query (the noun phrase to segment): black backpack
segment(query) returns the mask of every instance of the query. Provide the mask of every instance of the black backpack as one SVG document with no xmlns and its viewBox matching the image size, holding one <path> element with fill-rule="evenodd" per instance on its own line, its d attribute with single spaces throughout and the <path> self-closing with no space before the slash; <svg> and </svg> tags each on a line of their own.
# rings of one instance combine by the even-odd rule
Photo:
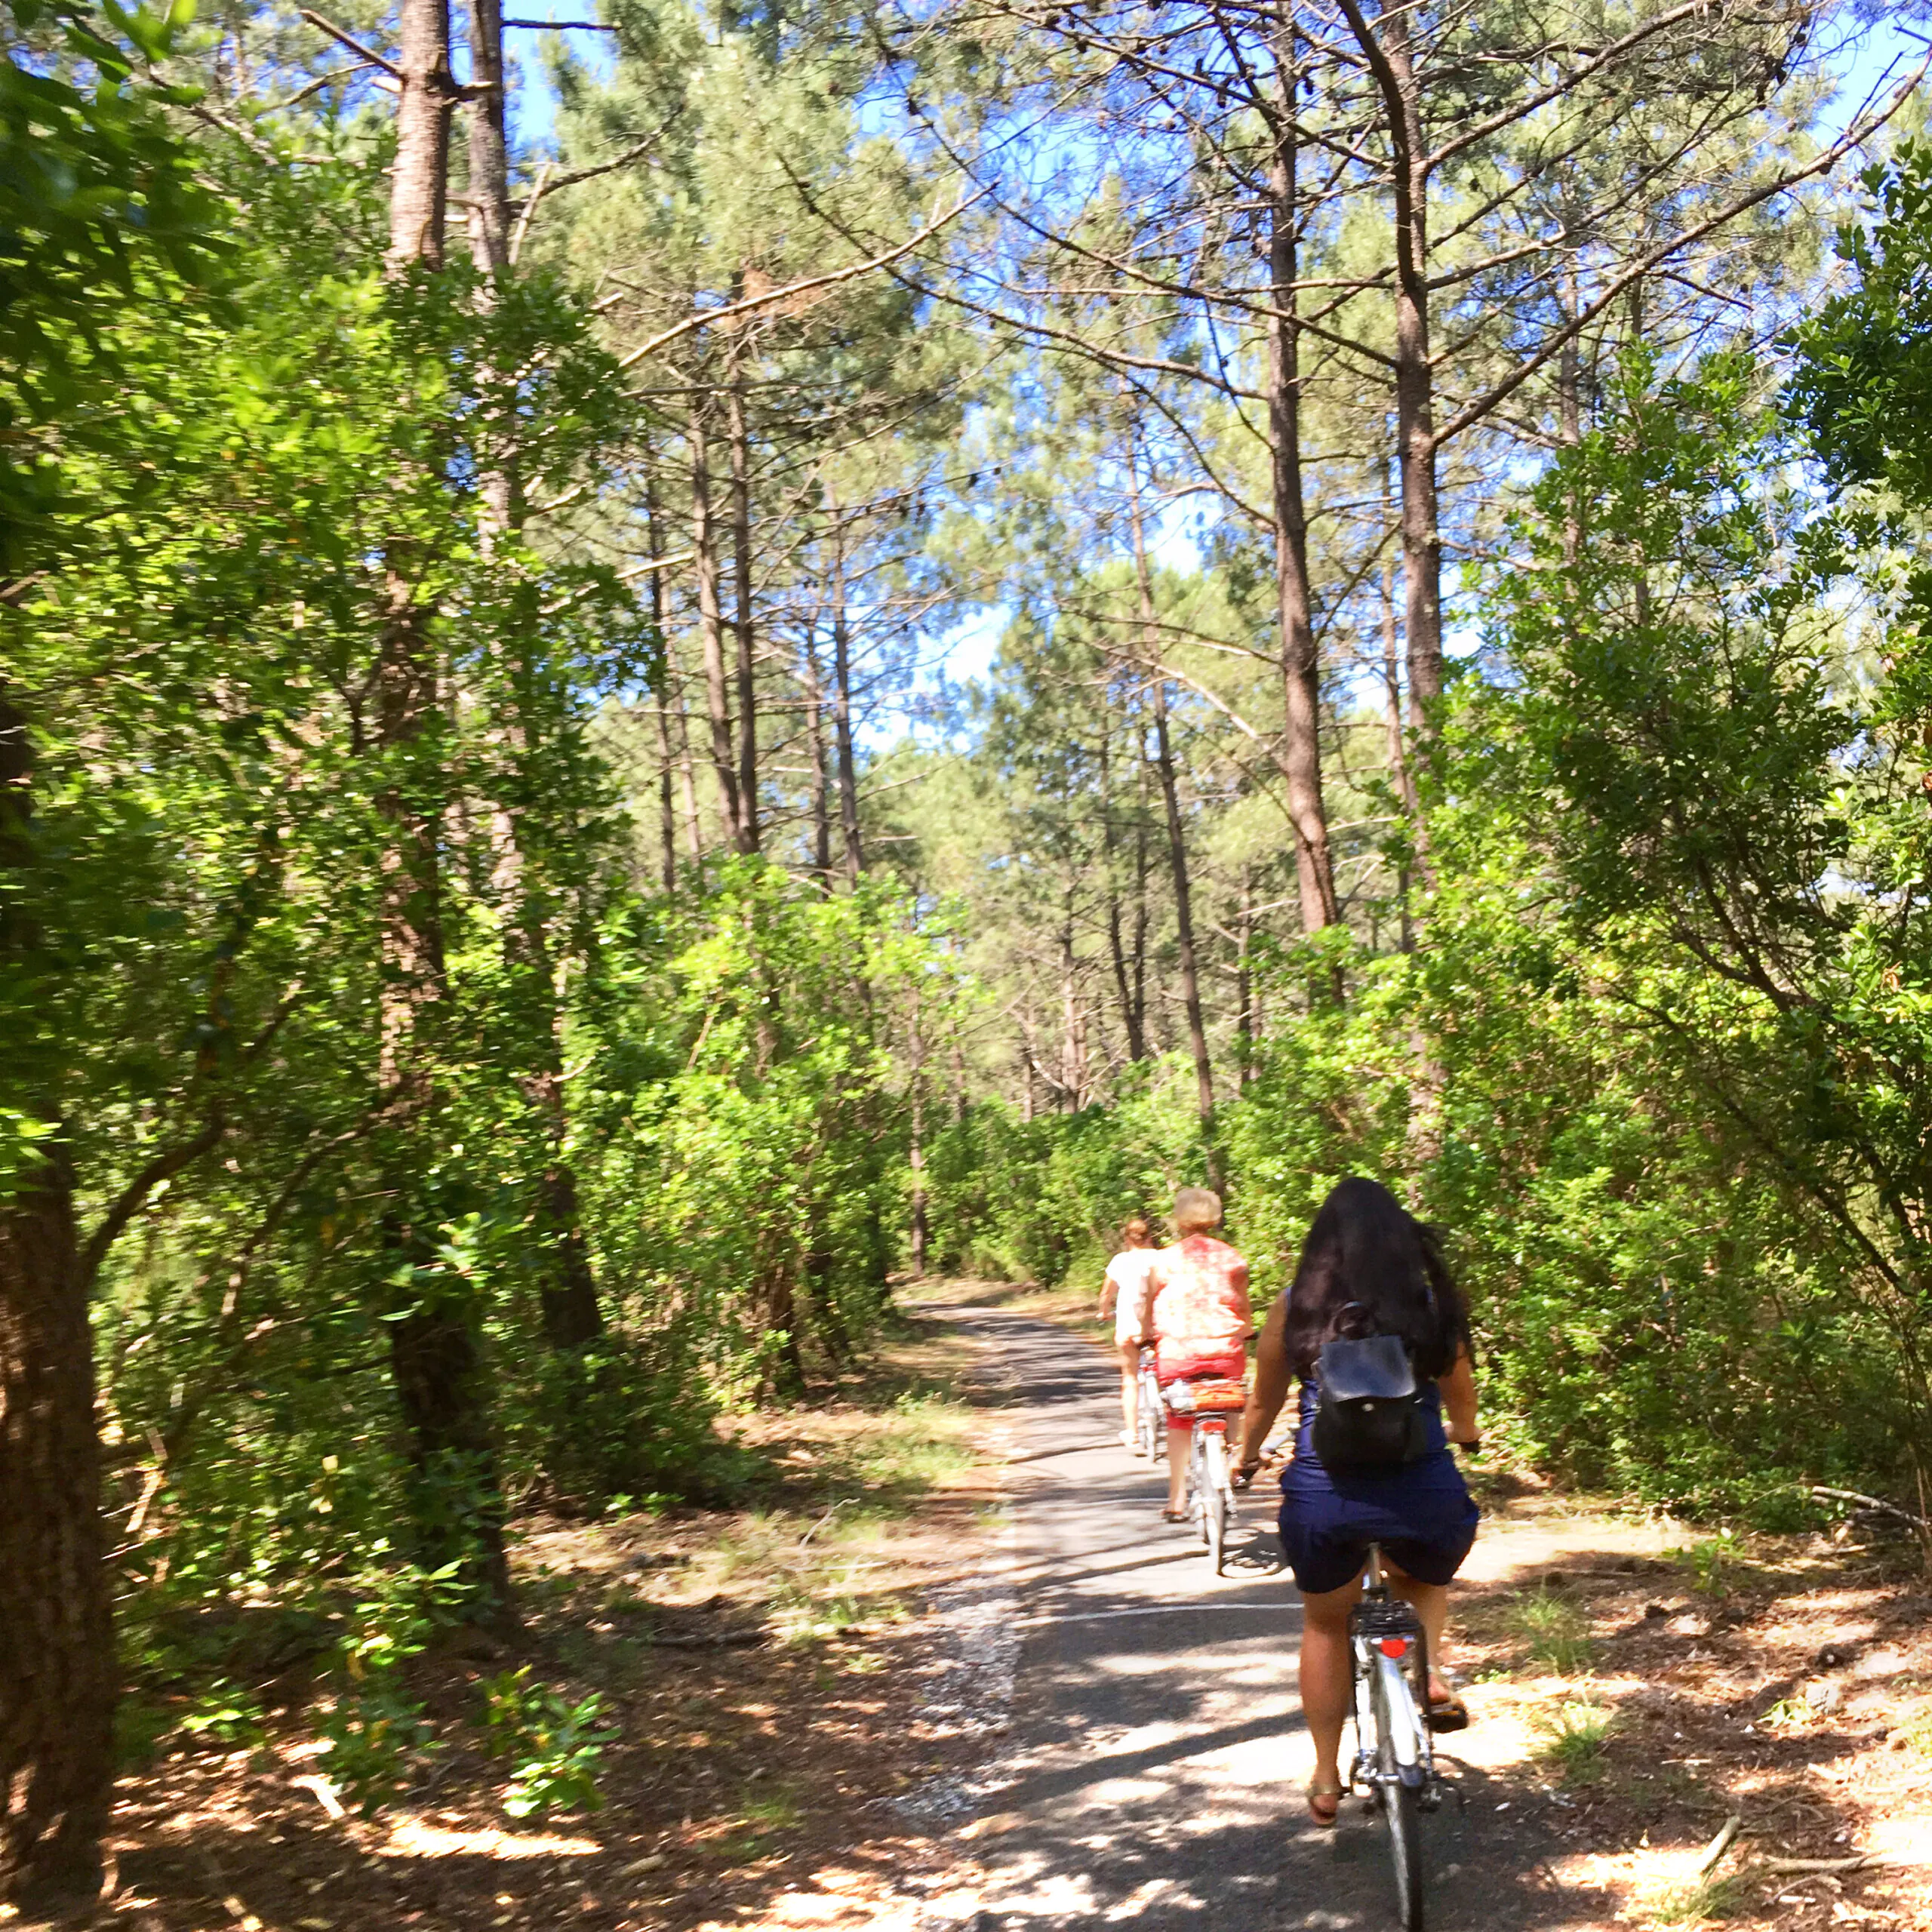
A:
<svg viewBox="0 0 1932 1932">
<path fill-rule="evenodd" d="M 1324 1343 L 1317 1365 L 1319 1395 L 1313 1428 L 1314 1452 L 1324 1466 L 1331 1469 L 1390 1469 L 1417 1460 L 1426 1453 L 1427 1426 L 1407 1346 L 1398 1337 L 1372 1335 L 1361 1337 L 1337 1337 Z"/>
</svg>

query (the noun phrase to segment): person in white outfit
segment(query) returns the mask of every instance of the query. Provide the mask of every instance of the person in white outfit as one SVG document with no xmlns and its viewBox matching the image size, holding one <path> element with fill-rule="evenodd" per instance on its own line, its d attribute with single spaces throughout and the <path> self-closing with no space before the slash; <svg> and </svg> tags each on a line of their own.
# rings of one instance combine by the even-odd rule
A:
<svg viewBox="0 0 1932 1932">
<path fill-rule="evenodd" d="M 1152 1340 L 1151 1329 L 1148 1327 L 1149 1270 L 1157 1251 L 1152 1245 L 1150 1224 L 1137 1217 L 1126 1222 L 1121 1231 L 1124 1247 L 1109 1263 L 1100 1296 L 1099 1313 L 1103 1319 L 1112 1315 L 1121 1364 L 1124 1444 L 1138 1454 L 1137 1414 L 1139 1357 L 1143 1340 Z"/>
</svg>

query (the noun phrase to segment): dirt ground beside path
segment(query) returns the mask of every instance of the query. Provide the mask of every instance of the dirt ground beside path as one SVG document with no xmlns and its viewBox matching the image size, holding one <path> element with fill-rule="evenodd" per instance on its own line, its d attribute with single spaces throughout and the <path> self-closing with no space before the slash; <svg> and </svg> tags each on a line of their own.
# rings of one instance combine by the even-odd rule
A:
<svg viewBox="0 0 1932 1932">
<path fill-rule="evenodd" d="M 284 1683 L 258 1734 L 222 1747 L 177 1734 L 123 1783 L 114 1834 L 118 1887 L 93 1922 L 147 1932 L 507 1932 L 569 1927 L 593 1932 L 929 1932 L 999 1923 L 983 1911 L 1003 1832 L 998 1784 L 1031 1692 L 1014 1680 L 1014 1585 L 1003 1580 L 1015 1497 L 1052 1464 L 1026 1466 L 1024 1410 L 1001 1409 L 997 1343 L 973 1324 L 919 1308 L 872 1379 L 746 1428 L 785 1481 L 755 1510 L 673 1512 L 595 1524 L 529 1522 L 517 1559 L 530 1629 L 519 1647 L 425 1659 L 419 1686 L 440 1747 L 395 1807 L 369 1820 L 332 1817 L 315 1790 L 317 1686 Z M 1451 1746 L 1487 1863 L 1544 1901 L 1521 1921 L 1555 1927 L 1932 1928 L 1932 1589 L 1909 1547 L 1854 1536 L 1752 1540 L 1618 1511 L 1497 1475 L 1487 1482 L 1488 1519 L 1456 1604 L 1454 1656 L 1475 1721 Z M 601 1809 L 518 1823 L 503 1811 L 504 1767 L 480 1753 L 474 1716 L 479 1680 L 525 1662 L 574 1697 L 600 1690 L 612 1726 Z M 1284 1834 L 1298 1831 L 1301 1737 L 1291 1737 L 1257 1800 Z M 1162 1535 L 1152 1516 L 1122 1521 L 1120 1540 L 1143 1554 Z M 1077 1327 L 1086 1297 L 1026 1307 Z M 1733 1815 L 1742 1830 L 1706 1874 L 1703 1854 Z M 1248 1504 L 1252 1548 L 1271 1562 L 1263 1506 Z M 1011 1292 L 948 1283 L 955 1302 L 1008 1300 Z M 1779 1858 L 1837 1868 L 1778 1871 Z"/>
<path fill-rule="evenodd" d="M 1475 1475 L 1486 1522 L 1454 1600 L 1453 1661 L 1472 1712 L 1472 1727 L 1441 1741 L 1470 1798 L 1469 1831 L 1518 1856 L 1550 1892 L 1550 1927 L 1872 1927 L 1932 1928 L 1932 1585 L 1915 1545 L 1846 1524 L 1823 1536 L 1749 1537 L 1552 1492 L 1532 1478 L 1493 1470 Z M 1084 1295 L 1029 1294 L 1004 1303 L 1075 1332 L 1110 1355 Z M 1297 1737 L 1283 1802 L 1297 1813 L 1306 1740 Z M 1706 1854 L 1734 1816 L 1740 1829 L 1714 1862 Z"/>
<path fill-rule="evenodd" d="M 1932 1926 L 1932 1594 L 1914 1550 L 1844 1538 L 1733 1538 L 1534 1497 L 1494 1501 L 1457 1606 L 1458 1663 L 1469 1678 L 1472 1727 L 1449 1742 L 1466 1764 L 1509 1784 L 1551 1840 L 1550 1873 L 1564 1884 L 1611 1897 L 1618 1921 L 1648 1926 L 1721 1921 L 1739 1926 Z M 1742 1829 L 1715 1861 L 1706 1856 L 1733 1816 Z M 1835 1870 L 1777 1869 L 1777 1860 L 1839 1866 Z"/>
<path fill-rule="evenodd" d="M 740 1419 L 733 1431 L 766 1468 L 755 1508 L 665 1510 L 586 1524 L 536 1517 L 519 1521 L 512 1560 L 526 1629 L 513 1644 L 466 1639 L 409 1666 L 432 1735 L 398 1800 L 365 1820 L 317 1776 L 328 1686 L 298 1669 L 250 1688 L 262 1708 L 224 1743 L 177 1727 L 195 1712 L 190 1686 L 135 1687 L 129 1714 L 158 1734 L 158 1748 L 121 1780 L 112 1832 L 115 1888 L 86 1922 L 139 1932 L 693 1932 L 700 1927 L 907 1924 L 958 1869 L 939 1835 L 955 1812 L 921 1801 L 986 1749 L 984 1718 L 963 1700 L 980 1553 L 996 1532 L 999 1475 L 989 1420 L 960 1398 L 979 1354 L 974 1339 L 915 1310 L 865 1374 L 777 1413 Z M 481 1683 L 521 1665 L 572 1701 L 598 1694 L 611 1737 L 598 1772 L 603 1806 L 518 1821 L 503 1808 L 508 1766 L 483 1752 Z"/>
</svg>

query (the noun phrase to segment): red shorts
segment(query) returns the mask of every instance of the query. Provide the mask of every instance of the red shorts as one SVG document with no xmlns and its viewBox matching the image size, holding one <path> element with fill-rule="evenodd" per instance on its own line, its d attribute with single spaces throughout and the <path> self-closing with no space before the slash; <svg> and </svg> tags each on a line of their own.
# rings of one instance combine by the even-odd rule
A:
<svg viewBox="0 0 1932 1932">
<path fill-rule="evenodd" d="M 1185 1343 L 1163 1343 L 1157 1359 L 1156 1380 L 1163 1388 L 1174 1381 L 1217 1379 L 1242 1380 L 1247 1371 L 1246 1349 L 1238 1343 L 1231 1349 L 1209 1347 L 1197 1351 Z"/>
<path fill-rule="evenodd" d="M 1246 1349 L 1238 1346 L 1231 1351 L 1196 1353 L 1183 1350 L 1177 1352 L 1176 1365 L 1171 1371 L 1164 1362 L 1157 1366 L 1157 1380 L 1163 1390 L 1177 1382 L 1222 1380 L 1241 1382 L 1247 1374 Z M 1169 1429 L 1185 1432 L 1194 1428 L 1194 1417 L 1191 1413 L 1177 1415 L 1170 1410 L 1166 1418 Z"/>
</svg>

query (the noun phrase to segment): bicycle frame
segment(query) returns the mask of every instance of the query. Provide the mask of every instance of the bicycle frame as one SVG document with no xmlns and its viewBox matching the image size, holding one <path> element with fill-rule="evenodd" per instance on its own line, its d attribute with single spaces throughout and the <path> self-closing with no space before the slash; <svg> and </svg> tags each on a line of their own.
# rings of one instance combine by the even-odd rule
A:
<svg viewBox="0 0 1932 1932">
<path fill-rule="evenodd" d="M 1426 1709 L 1428 1671 L 1427 1637 L 1412 1607 L 1389 1592 L 1379 1547 L 1371 1545 L 1362 1600 L 1350 1613 L 1349 1629 L 1352 1652 L 1357 1751 L 1349 1782 L 1376 1788 L 1398 1782 L 1416 1792 L 1423 1809 L 1434 1809 L 1441 1802 L 1441 1783 L 1434 1767 L 1432 1737 L 1423 1713 Z M 1386 1767 L 1377 1743 L 1386 1735 L 1393 1763 Z"/>
<path fill-rule="evenodd" d="M 1150 1458 L 1158 1458 L 1161 1453 L 1166 1426 L 1164 1409 L 1155 1369 L 1156 1351 L 1149 1346 L 1142 1348 L 1138 1358 L 1137 1404 L 1140 1445 Z"/>
<path fill-rule="evenodd" d="M 1229 1392 L 1240 1387 L 1222 1378 L 1208 1378 L 1204 1384 L 1210 1405 L 1197 1408 L 1192 1386 L 1185 1381 L 1172 1385 L 1173 1396 L 1163 1401 L 1168 1423 L 1185 1423 L 1189 1431 L 1186 1495 L 1189 1509 L 1219 1575 L 1224 1567 L 1227 1536 L 1238 1515 L 1238 1503 L 1231 1480 L 1226 1437 L 1235 1411 Z"/>
</svg>

